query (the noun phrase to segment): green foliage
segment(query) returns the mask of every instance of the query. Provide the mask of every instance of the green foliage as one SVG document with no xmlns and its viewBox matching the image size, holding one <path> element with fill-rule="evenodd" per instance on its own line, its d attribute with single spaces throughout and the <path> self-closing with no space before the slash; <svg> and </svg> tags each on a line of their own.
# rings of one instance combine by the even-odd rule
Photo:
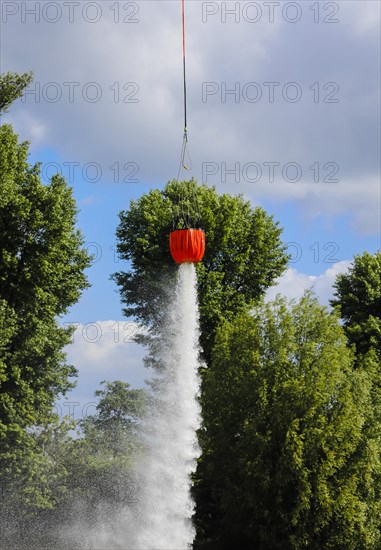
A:
<svg viewBox="0 0 381 550">
<path fill-rule="evenodd" d="M 98 414 L 89 416 L 80 421 L 81 432 L 79 437 L 66 446 L 63 456 L 63 463 L 70 476 L 67 482 L 68 500 L 60 506 L 67 509 L 73 501 L 83 500 L 89 508 L 87 513 L 91 513 L 91 507 L 97 504 L 106 503 L 116 509 L 129 504 L 134 500 L 136 492 L 136 484 L 132 477 L 132 467 L 143 451 L 138 429 L 147 403 L 144 390 L 138 389 L 131 389 L 128 383 L 117 381 L 112 382 L 102 382 L 104 388 L 96 391 L 95 396 L 100 398 L 96 408 Z"/>
<path fill-rule="evenodd" d="M 91 261 L 82 246 L 82 237 L 75 227 L 77 211 L 71 190 L 61 176 L 54 176 L 48 186 L 41 184 L 39 165 L 31 166 L 27 163 L 28 143 L 20 144 L 10 125 L 2 125 L 0 129 L 0 154 L 2 161 L 0 176 L 0 447 L 0 471 L 21 480 L 22 489 L 27 503 L 28 484 L 24 479 L 46 479 L 40 473 L 46 463 L 43 449 L 37 445 L 33 428 L 53 425 L 57 421 L 51 409 L 57 396 L 74 386 L 69 377 L 75 375 L 75 369 L 66 363 L 62 348 L 70 342 L 71 330 L 59 327 L 58 317 L 77 301 L 81 292 L 89 285 L 83 272 Z M 49 498 L 41 497 L 38 507 L 48 505 Z"/>
<path fill-rule="evenodd" d="M 104 382 L 105 388 L 95 392 L 95 396 L 100 398 L 97 408 L 97 416 L 87 416 L 81 423 L 85 441 L 91 445 L 94 451 L 98 453 L 101 448 L 102 453 L 114 457 L 121 455 L 133 454 L 139 447 L 139 434 L 138 429 L 146 404 L 145 394 L 143 389 L 131 389 L 128 383 L 120 381 Z"/>
<path fill-rule="evenodd" d="M 119 255 L 130 262 L 131 270 L 114 274 L 114 278 L 120 288 L 122 300 L 126 307 L 124 311 L 126 315 L 133 315 L 147 325 L 153 327 L 159 322 L 163 304 L 167 297 L 168 280 L 175 276 L 176 268 L 169 251 L 169 234 L 174 216 L 179 214 L 178 208 L 180 196 L 186 206 L 189 202 L 190 216 L 195 217 L 195 208 L 199 212 L 206 235 L 206 252 L 203 260 L 197 267 L 201 327 L 202 333 L 201 342 L 206 358 L 210 357 L 216 327 L 223 318 L 231 318 L 258 298 L 284 270 L 287 262 L 285 248 L 280 239 L 281 229 L 261 208 L 252 209 L 249 203 L 240 196 L 218 195 L 215 189 L 197 185 L 195 181 L 185 182 L 170 181 L 163 190 L 153 190 L 131 203 L 129 211 L 121 211 L 117 234 Z"/>
<path fill-rule="evenodd" d="M 30 83 L 33 78 L 32 72 L 22 74 L 22 75 L 15 73 L 7 72 L 9 73 L 0 74 L 0 113 L 6 112 L 11 103 L 12 103 L 21 96 L 22 96 L 25 89 Z"/>
<path fill-rule="evenodd" d="M 75 422 L 52 423 L 44 429 L 33 430 L 32 436 L 22 447 L 24 452 L 19 461 L 20 475 L 16 478 L 13 471 L 0 494 L 6 504 L 0 511 L 0 546 L 24 549 L 35 548 L 67 548 L 68 543 L 79 548 L 83 543 L 81 536 L 101 521 L 107 524 L 114 516 L 134 505 L 138 497 L 138 486 L 133 474 L 133 467 L 143 451 L 137 428 L 146 406 L 146 393 L 142 390 L 131 389 L 126 382 L 102 382 L 103 387 L 94 393 L 98 400 L 96 414 L 84 418 L 77 425 L 80 430 L 75 438 L 67 432 L 74 428 Z M 65 535 L 66 528 L 72 532 L 70 542 Z M 80 533 L 76 533 L 75 525 L 81 525 Z"/>
<path fill-rule="evenodd" d="M 1 471 L 1 478 L 3 503 L 0 518 L 0 522 L 16 512 L 19 517 L 33 515 L 44 509 L 51 509 L 64 497 L 66 490 L 67 472 L 62 462 L 60 454 L 70 439 L 68 433 L 73 427 L 72 423 L 66 421 L 60 422 L 58 418 L 51 417 L 48 424 L 29 431 L 19 429 L 17 442 L 13 448 L 7 447 L 7 452 L 2 452 L 0 457 Z"/>
<path fill-rule="evenodd" d="M 204 429 L 201 433 L 203 451 L 195 493 L 197 500 L 198 539 L 195 548 L 318 549 L 380 548 L 379 495 L 374 483 L 376 472 L 380 470 L 380 435 L 365 439 L 364 428 L 369 420 L 369 409 L 371 405 L 371 379 L 365 371 L 353 370 L 354 359 L 336 315 L 330 314 L 308 293 L 296 305 L 279 298 L 273 303 L 259 306 L 251 313 L 238 316 L 234 321 L 222 323 L 218 330 L 211 368 L 205 371 L 203 391 Z"/>
<path fill-rule="evenodd" d="M 356 368 L 368 374 L 372 381 L 371 394 L 371 403 L 368 409 L 368 416 L 364 431 L 364 439 L 369 447 L 370 463 L 373 456 L 378 456 L 381 448 L 381 373 L 380 369 L 381 355 L 381 253 L 370 254 L 366 252 L 355 257 L 348 272 L 337 277 L 335 284 L 335 297 L 330 303 L 337 308 L 343 320 L 344 328 L 349 342 L 354 348 L 356 352 Z M 373 485 L 369 490 L 369 495 L 372 500 L 373 521 L 380 524 L 381 510 L 381 467 L 372 473 Z"/>
<path fill-rule="evenodd" d="M 338 307 L 342 318 L 349 342 L 356 345 L 357 354 L 365 354 L 372 349 L 376 350 L 381 359 L 381 251 L 372 255 L 367 252 L 355 257 L 352 265 L 347 273 L 338 275 L 334 286 L 336 290 L 335 297 L 330 304 Z"/>
</svg>

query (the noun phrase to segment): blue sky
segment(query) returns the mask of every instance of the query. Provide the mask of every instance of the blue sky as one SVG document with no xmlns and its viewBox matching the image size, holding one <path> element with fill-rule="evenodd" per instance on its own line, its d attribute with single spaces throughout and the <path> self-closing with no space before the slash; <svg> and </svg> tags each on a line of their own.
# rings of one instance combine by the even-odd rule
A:
<svg viewBox="0 0 381 550">
<path fill-rule="evenodd" d="M 283 240 L 290 245 L 293 261 L 276 290 L 295 297 L 314 282 L 321 300 L 327 304 L 335 274 L 346 269 L 355 254 L 380 249 L 380 2 L 353 0 L 334 2 L 206 2 L 190 0 L 186 2 L 189 148 L 193 166 L 191 175 L 223 192 L 244 194 L 254 205 L 261 205 L 284 227 Z M 12 123 L 22 139 L 31 140 L 31 162 L 42 161 L 43 179 L 58 170 L 72 183 L 80 211 L 78 222 L 90 251 L 98 256 L 88 273 L 92 285 L 63 321 L 81 323 L 68 357 L 79 367 L 79 386 L 72 395 L 86 403 L 102 378 L 122 378 L 141 386 L 145 373 L 141 366 L 143 351 L 128 339 L 130 327 L 125 330 L 127 343 L 115 342 L 115 322 L 123 323 L 119 296 L 109 274 L 124 267 L 113 251 L 119 211 L 150 188 L 161 187 L 177 174 L 183 127 L 182 96 L 181 4 L 178 0 L 147 2 L 2 2 L 1 71 L 34 71 L 35 81 L 24 101 L 18 101 L 3 121 Z M 98 322 L 103 334 L 99 340 L 86 333 L 86 324 Z"/>
</svg>

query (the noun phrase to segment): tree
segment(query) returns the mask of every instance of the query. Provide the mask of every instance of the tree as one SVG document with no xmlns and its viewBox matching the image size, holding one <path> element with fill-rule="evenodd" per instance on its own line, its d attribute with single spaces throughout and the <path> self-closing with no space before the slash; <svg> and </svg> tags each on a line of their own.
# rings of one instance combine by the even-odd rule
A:
<svg viewBox="0 0 381 550">
<path fill-rule="evenodd" d="M 19 483 L 26 499 L 31 490 L 30 480 L 37 479 L 49 460 L 43 449 L 38 450 L 33 430 L 58 422 L 52 408 L 56 397 L 74 386 L 70 379 L 77 371 L 66 363 L 63 348 L 70 342 L 71 330 L 59 327 L 59 319 L 78 299 L 81 293 L 88 285 L 84 271 L 90 264 L 90 258 L 84 249 L 82 236 L 75 226 L 77 211 L 71 190 L 61 176 L 53 176 L 50 185 L 41 184 L 39 165 L 30 166 L 27 161 L 28 143 L 20 143 L 11 126 L 6 124 L 0 127 L 0 154 L 2 161 L 0 176 L 0 322 L 1 326 L 0 355 L 0 475 Z M 34 500 L 37 507 L 51 506 L 52 494 L 43 483 L 40 476 L 40 483 L 33 487 Z M 2 99 L 7 105 L 15 93 L 20 95 L 22 76 L 17 89 Z M 12 82 L 12 78 L 5 78 L 5 82 Z"/>
<path fill-rule="evenodd" d="M 60 524 L 63 520 L 69 524 L 80 512 L 82 524 L 100 521 L 106 522 L 118 512 L 133 505 L 137 497 L 138 487 L 133 474 L 133 468 L 143 451 L 143 446 L 139 432 L 139 427 L 147 403 L 145 391 L 141 389 L 131 389 L 128 383 L 120 381 L 109 382 L 103 381 L 103 388 L 96 391 L 95 395 L 99 400 L 96 407 L 97 413 L 86 417 L 79 422 L 80 431 L 77 438 L 67 443 L 61 454 L 61 462 L 68 473 L 66 498 L 62 500 L 52 517 L 48 518 L 50 524 Z"/>
<path fill-rule="evenodd" d="M 380 436 L 381 432 L 381 374 L 380 370 L 381 356 L 381 254 L 378 250 L 374 255 L 367 252 L 355 257 L 350 268 L 347 273 L 338 275 L 334 286 L 336 290 L 334 298 L 331 302 L 341 316 L 349 344 L 355 349 L 356 357 L 355 368 L 367 373 L 371 380 L 371 403 L 368 409 L 368 417 L 363 431 L 365 440 L 374 443 L 377 454 L 381 448 Z M 373 476 L 374 482 L 372 494 L 374 498 L 373 515 L 379 520 L 381 513 L 379 503 L 381 499 L 380 493 L 381 483 L 381 468 Z"/>
<path fill-rule="evenodd" d="M 54 493 L 49 506 L 34 506 L 32 516 L 25 515 L 25 496 L 19 484 L 8 485 L 3 493 L 6 508 L 9 501 L 11 505 L 0 514 L 0 544 L 5 548 L 30 548 L 33 540 L 33 548 L 66 548 L 68 544 L 82 549 L 84 543 L 83 536 L 100 524 L 109 525 L 123 512 L 125 520 L 129 510 L 135 503 L 138 497 L 138 485 L 133 476 L 133 467 L 142 452 L 142 445 L 137 431 L 146 403 L 144 390 L 131 389 L 126 382 L 101 382 L 104 386 L 94 393 L 98 400 L 96 414 L 84 418 L 77 423 L 64 421 L 59 425 L 35 432 L 36 455 L 48 457 L 39 472 L 43 488 L 49 487 Z M 75 428 L 75 423 L 78 430 L 76 438 L 70 435 L 64 427 Z M 32 480 L 30 484 L 30 497 L 34 498 L 34 487 L 38 480 Z M 15 490 L 20 497 L 15 511 Z"/>
<path fill-rule="evenodd" d="M 231 318 L 243 309 L 254 303 L 284 270 L 287 263 L 285 248 L 280 238 L 281 230 L 276 222 L 259 207 L 252 209 L 249 202 L 244 200 L 242 196 L 218 195 L 215 189 L 197 185 L 195 181 L 185 182 L 170 181 L 163 190 L 153 190 L 130 204 L 130 210 L 120 212 L 120 223 L 117 230 L 118 250 L 121 258 L 130 262 L 130 270 L 116 273 L 113 277 L 119 286 L 125 314 L 135 316 L 144 324 L 154 329 L 155 324 L 160 324 L 163 305 L 168 298 L 167 293 L 171 285 L 166 283 L 176 275 L 176 267 L 170 255 L 168 240 L 173 218 L 177 213 L 179 197 L 185 197 L 191 211 L 197 207 L 206 233 L 207 245 L 203 262 L 197 265 L 201 332 L 201 342 L 205 357 L 209 361 L 216 327 L 223 318 Z"/>
<path fill-rule="evenodd" d="M 379 437 L 372 440 L 363 438 L 371 400 L 371 380 L 365 371 L 353 370 L 354 357 L 336 315 L 327 311 L 309 292 L 299 302 L 288 305 L 285 299 L 278 298 L 274 303 L 264 304 L 230 322 L 225 321 L 218 330 L 211 367 L 205 371 L 202 401 L 210 404 L 205 408 L 201 470 L 212 488 L 212 499 L 207 509 L 197 509 L 196 517 L 199 527 L 195 548 L 220 549 L 240 548 L 273 549 L 334 549 L 380 548 L 379 498 L 380 487 L 374 487 L 375 475 L 380 468 Z"/>
<path fill-rule="evenodd" d="M 131 389 L 128 383 L 120 381 L 109 382 L 103 381 L 104 388 L 96 391 L 95 396 L 100 398 L 97 408 L 97 415 L 88 416 L 80 423 L 86 441 L 91 443 L 94 450 L 102 448 L 105 452 L 107 459 L 121 455 L 125 456 L 135 454 L 140 447 L 138 428 L 142 418 L 146 403 L 144 389 Z"/>
<path fill-rule="evenodd" d="M 357 353 L 363 355 L 374 348 L 381 360 L 381 251 L 372 255 L 366 251 L 364 254 L 356 256 L 348 272 L 337 276 L 334 286 L 335 290 L 334 298 L 330 304 L 339 308 L 349 342 L 355 345 Z"/>
<path fill-rule="evenodd" d="M 69 434 L 69 430 L 74 428 L 73 423 L 66 420 L 50 419 L 46 426 L 35 428 L 28 434 L 24 433 L 17 444 L 17 448 L 11 449 L 7 457 L 1 451 L 1 462 L 6 471 L 1 471 L 0 484 L 0 548 L 15 548 L 19 549 L 36 548 L 56 548 L 49 537 L 49 530 L 54 512 L 66 497 L 69 474 L 65 467 L 63 456 L 72 440 Z"/>
<path fill-rule="evenodd" d="M 4 74 L 0 74 L 0 114 L 6 112 L 11 104 L 17 99 L 21 97 L 26 87 L 29 85 L 33 78 L 32 72 L 26 73 L 21 75 L 14 73 L 9 72 Z"/>
</svg>

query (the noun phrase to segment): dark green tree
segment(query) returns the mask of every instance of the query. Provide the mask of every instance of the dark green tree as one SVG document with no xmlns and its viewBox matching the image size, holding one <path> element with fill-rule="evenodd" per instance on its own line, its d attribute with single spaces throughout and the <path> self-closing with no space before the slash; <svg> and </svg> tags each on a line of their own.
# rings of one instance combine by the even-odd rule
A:
<svg viewBox="0 0 381 550">
<path fill-rule="evenodd" d="M 372 401 L 368 409 L 367 421 L 364 427 L 364 439 L 368 442 L 374 442 L 375 449 L 374 453 L 379 453 L 381 448 L 381 373 L 380 369 L 381 359 L 381 254 L 378 250 L 374 255 L 367 252 L 355 257 L 347 273 L 341 274 L 337 277 L 334 287 L 336 291 L 331 303 L 338 311 L 343 321 L 345 331 L 350 345 L 354 347 L 356 355 L 356 368 L 364 371 L 371 377 L 372 385 L 371 397 Z M 373 498 L 373 515 L 380 523 L 381 512 L 379 503 L 381 499 L 381 468 L 373 476 L 374 481 L 372 494 Z"/>
<path fill-rule="evenodd" d="M 74 428 L 76 423 L 65 421 L 54 427 L 52 423 L 45 429 L 35 431 L 34 436 L 33 472 L 36 472 L 36 457 L 41 457 L 41 449 L 49 459 L 42 464 L 39 473 L 40 479 L 34 479 L 30 482 L 31 492 L 30 497 L 34 499 L 33 484 L 54 489 L 54 498 L 49 509 L 45 506 L 36 507 L 34 502 L 34 514 L 30 517 L 21 513 L 25 508 L 25 496 L 21 486 L 15 483 L 4 489 L 4 498 L 11 496 L 13 515 L 0 513 L 0 543 L 4 548 L 35 549 L 45 549 L 74 547 L 83 548 L 83 533 L 91 532 L 94 526 L 100 523 L 109 524 L 115 516 L 135 504 L 139 496 L 139 488 L 133 473 L 133 467 L 143 451 L 138 429 L 146 404 L 145 391 L 132 389 L 125 382 L 102 382 L 103 387 L 94 393 L 98 400 L 96 414 L 85 417 L 77 423 L 77 437 L 68 434 L 67 428 Z M 19 508 L 14 512 L 15 490 L 19 496 Z"/>
<path fill-rule="evenodd" d="M 70 342 L 71 330 L 59 327 L 59 319 L 78 299 L 82 290 L 88 286 L 84 271 L 90 264 L 90 258 L 84 249 L 82 236 L 75 226 L 77 211 L 71 190 L 61 176 L 54 176 L 48 186 L 41 183 L 39 165 L 28 165 L 28 143 L 20 143 L 11 126 L 6 124 L 0 127 L 0 322 L 1 326 L 0 349 L 0 476 L 19 484 L 28 502 L 34 499 L 36 508 L 51 505 L 54 491 L 41 481 L 47 477 L 39 474 L 44 470 L 49 471 L 49 456 L 37 445 L 34 431 L 58 423 L 52 409 L 56 397 L 74 386 L 70 379 L 76 373 L 75 369 L 66 363 L 63 348 Z M 38 478 L 39 484 L 32 482 Z"/>
<path fill-rule="evenodd" d="M 100 398 L 96 408 L 98 414 L 85 417 L 81 423 L 84 440 L 91 444 L 94 450 L 99 449 L 107 450 L 106 457 L 133 454 L 139 446 L 139 427 L 145 408 L 145 392 L 141 389 L 131 389 L 128 383 L 120 381 L 109 382 L 103 381 L 104 388 L 96 391 L 95 396 Z"/>
<path fill-rule="evenodd" d="M 33 78 L 32 72 L 26 73 L 20 75 L 16 73 L 9 72 L 7 73 L 0 74 L 0 114 L 6 112 L 11 104 L 17 99 L 22 96 L 25 89 L 30 83 Z"/>
<path fill-rule="evenodd" d="M 308 548 L 319 550 L 330 549 L 375 549 L 380 547 L 379 492 L 374 484 L 376 472 L 380 469 L 379 439 L 364 439 L 364 429 L 371 404 L 371 382 L 367 372 L 353 369 L 354 357 L 336 315 L 329 312 L 309 292 L 297 303 L 289 304 L 283 299 L 256 307 L 252 314 L 244 314 L 230 322 L 224 322 L 218 330 L 211 368 L 205 370 L 202 401 L 209 404 L 204 410 L 202 473 L 212 488 L 212 498 L 207 509 L 197 509 L 196 518 L 200 524 L 195 548 L 220 549 L 240 548 L 289 550 Z"/>
<path fill-rule="evenodd" d="M 331 305 L 339 308 L 349 342 L 355 345 L 357 353 L 362 355 L 366 354 L 369 350 L 374 349 L 381 359 L 381 251 L 373 254 L 366 252 L 355 257 L 352 264 L 347 273 L 339 274 L 334 285 L 335 293 Z"/>
<path fill-rule="evenodd" d="M 70 474 L 67 484 L 67 500 L 61 503 L 60 509 L 75 510 L 72 504 L 81 500 L 88 516 L 97 514 L 98 508 L 107 505 L 109 509 L 120 510 L 121 506 L 132 504 L 136 498 L 137 486 L 133 474 L 133 466 L 140 457 L 143 449 L 139 428 L 147 402 L 146 393 L 141 389 L 131 389 L 128 383 L 120 381 L 108 382 L 104 381 L 102 389 L 96 391 L 95 395 L 99 400 L 96 407 L 97 413 L 83 418 L 79 424 L 80 430 L 78 438 L 72 440 L 66 447 L 63 454 L 63 465 Z"/>
<path fill-rule="evenodd" d="M 120 223 L 117 230 L 118 250 L 121 258 L 130 262 L 130 269 L 115 274 L 114 278 L 120 288 L 122 302 L 126 305 L 125 314 L 134 316 L 147 326 L 154 328 L 155 324 L 160 322 L 163 305 L 168 298 L 166 293 L 171 286 L 167 283 L 175 276 L 176 268 L 169 251 L 169 234 L 173 218 L 177 211 L 180 196 L 188 202 L 191 213 L 197 206 L 206 234 L 207 244 L 204 259 L 197 267 L 201 330 L 201 342 L 206 360 L 210 358 L 216 327 L 222 319 L 232 317 L 255 302 L 284 270 L 287 263 L 285 248 L 280 238 L 281 230 L 276 222 L 261 208 L 251 208 L 250 203 L 240 196 L 218 195 L 215 189 L 197 185 L 195 181 L 185 182 L 170 181 L 163 190 L 152 190 L 136 201 L 131 201 L 130 210 L 120 212 Z"/>
</svg>

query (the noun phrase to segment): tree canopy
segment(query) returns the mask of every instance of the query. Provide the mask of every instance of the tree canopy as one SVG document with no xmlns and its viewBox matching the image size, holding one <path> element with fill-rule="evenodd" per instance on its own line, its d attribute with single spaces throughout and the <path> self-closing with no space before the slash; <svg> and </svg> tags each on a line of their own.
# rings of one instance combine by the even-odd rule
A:
<svg viewBox="0 0 381 550">
<path fill-rule="evenodd" d="M 88 286 L 84 271 L 91 261 L 82 246 L 83 241 L 79 231 L 75 227 L 77 211 L 71 190 L 61 176 L 54 176 L 47 187 L 40 182 L 39 165 L 29 166 L 27 162 L 28 147 L 26 143 L 18 144 L 17 138 L 10 125 L 2 125 L 0 129 L 0 152 L 2 159 L 0 178 L 1 197 L 0 202 L 0 296 L 4 308 L 11 320 L 5 335 L 7 343 L 3 348 L 2 396 L 1 417 L 3 424 L 7 424 L 10 417 L 21 425 L 29 425 L 37 422 L 38 416 L 49 410 L 57 394 L 71 387 L 67 379 L 75 371 L 65 364 L 62 349 L 70 340 L 70 331 L 59 327 L 56 318 L 66 312 L 78 299 L 82 290 Z"/>
<path fill-rule="evenodd" d="M 118 250 L 121 257 L 130 262 L 130 269 L 113 275 L 120 288 L 122 301 L 126 306 L 124 311 L 126 315 L 133 315 L 151 328 L 159 322 L 167 289 L 166 281 L 175 276 L 176 267 L 170 254 L 168 241 L 173 218 L 176 214 L 180 195 L 188 200 L 191 212 L 197 206 L 207 237 L 206 253 L 203 260 L 197 267 L 201 331 L 201 342 L 206 358 L 210 357 L 215 331 L 220 321 L 233 316 L 255 302 L 284 270 L 287 263 L 285 247 L 281 240 L 281 230 L 276 222 L 260 207 L 253 208 L 242 196 L 219 195 L 214 188 L 198 184 L 193 180 L 186 182 L 173 181 L 168 183 L 163 190 L 152 190 L 135 201 L 131 201 L 129 210 L 120 212 L 120 222 L 117 230 Z"/>
<path fill-rule="evenodd" d="M 33 472 L 41 478 L 29 480 L 28 487 L 30 491 L 28 502 L 20 480 L 5 487 L 2 496 L 4 500 L 0 509 L 0 546 L 6 548 L 35 549 L 68 548 L 82 548 L 84 544 L 89 544 L 86 534 L 94 532 L 94 525 L 110 525 L 114 519 L 124 512 L 126 518 L 138 497 L 139 488 L 133 472 L 134 465 L 141 457 L 142 447 L 137 428 L 142 418 L 145 402 L 145 391 L 131 389 L 127 383 L 119 381 L 101 383 L 101 388 L 94 393 L 97 400 L 96 414 L 87 416 L 76 422 L 62 422 L 54 427 L 51 423 L 47 428 L 34 433 Z M 45 502 L 36 502 L 35 495 L 38 484 L 45 489 Z M 69 434 L 66 428 L 76 425 L 78 429 L 76 436 Z M 36 457 L 46 457 L 37 473 Z M 30 460 L 30 456 L 25 453 L 24 460 Z"/>
<path fill-rule="evenodd" d="M 25 73 L 21 75 L 15 73 L 9 72 L 0 74 L 0 114 L 6 112 L 11 104 L 17 99 L 22 96 L 25 89 L 29 85 L 33 78 L 32 72 Z"/>
<path fill-rule="evenodd" d="M 77 208 L 70 189 L 62 177 L 54 176 L 48 186 L 41 182 L 39 165 L 28 165 L 28 143 L 20 143 L 11 126 L 5 123 L 0 128 L 0 154 L 2 161 L 0 175 L 0 438 L 0 468 L 3 476 L 20 476 L 25 480 L 21 485 L 26 492 L 30 490 L 29 481 L 36 476 L 42 478 L 38 473 L 31 473 L 33 463 L 41 473 L 47 466 L 47 455 L 43 452 L 37 457 L 36 444 L 30 429 L 57 422 L 52 408 L 56 397 L 74 386 L 70 379 L 77 371 L 65 361 L 64 346 L 70 342 L 71 330 L 59 327 L 59 319 L 77 300 L 88 284 L 84 271 L 90 264 L 90 259 L 83 247 L 83 239 L 76 225 Z M 49 502 L 41 497 L 41 507 Z M 38 501 L 38 488 L 34 493 Z"/>
<path fill-rule="evenodd" d="M 95 391 L 95 396 L 100 398 L 96 408 L 98 414 L 85 417 L 81 423 L 84 438 L 88 441 L 92 440 L 94 448 L 97 446 L 107 450 L 106 455 L 115 457 L 122 454 L 131 455 L 139 450 L 139 434 L 138 430 L 146 405 L 144 389 L 132 389 L 128 383 L 120 381 L 108 382 L 102 381 L 103 388 Z"/>
<path fill-rule="evenodd" d="M 358 354 L 365 354 L 372 349 L 376 350 L 381 360 L 381 251 L 373 255 L 367 252 L 355 257 L 348 273 L 339 274 L 334 285 L 335 294 L 331 304 L 339 308 L 340 314 L 344 322 L 344 326 L 350 343 L 355 345 Z"/>
<path fill-rule="evenodd" d="M 308 293 L 298 303 L 288 304 L 284 298 L 256 307 L 251 314 L 246 313 L 222 324 L 217 332 L 212 364 L 205 372 L 202 399 L 204 406 L 204 428 L 201 433 L 203 452 L 199 472 L 201 479 L 195 487 L 198 528 L 197 548 L 246 548 L 271 549 L 379 548 L 380 526 L 375 514 L 374 475 L 380 467 L 379 440 L 365 440 L 363 430 L 371 403 L 371 382 L 365 371 L 353 370 L 354 357 L 336 315 L 330 313 Z M 212 498 L 204 499 L 204 485 L 209 487 Z"/>
</svg>

